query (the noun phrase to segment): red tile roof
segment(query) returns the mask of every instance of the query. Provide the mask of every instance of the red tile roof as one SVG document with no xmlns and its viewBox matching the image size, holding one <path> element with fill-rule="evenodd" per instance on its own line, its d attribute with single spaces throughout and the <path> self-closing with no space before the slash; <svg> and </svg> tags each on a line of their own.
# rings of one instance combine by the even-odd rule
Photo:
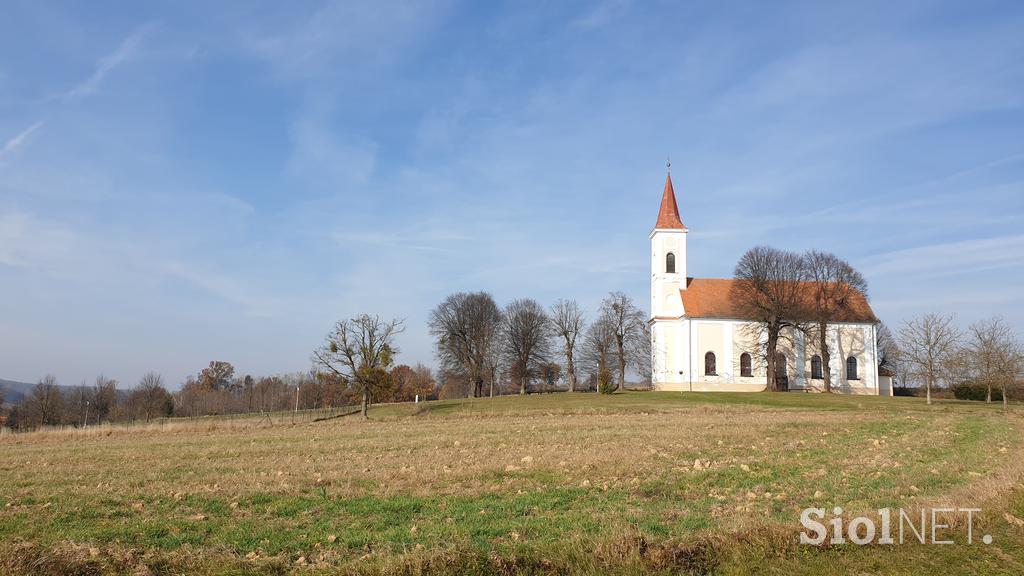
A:
<svg viewBox="0 0 1024 576">
<path fill-rule="evenodd" d="M 681 221 L 672 183 L 670 173 L 667 177 L 656 225 L 655 229 L 676 229 L 687 230 Z"/>
<path fill-rule="evenodd" d="M 687 278 L 687 288 L 680 290 L 686 317 L 709 318 L 747 319 L 731 300 L 730 293 L 735 279 Z M 873 323 L 878 321 L 865 297 L 858 293 L 852 297 L 847 309 L 832 321 L 841 322 Z M 811 299 L 812 284 L 807 283 L 808 299 Z"/>
</svg>

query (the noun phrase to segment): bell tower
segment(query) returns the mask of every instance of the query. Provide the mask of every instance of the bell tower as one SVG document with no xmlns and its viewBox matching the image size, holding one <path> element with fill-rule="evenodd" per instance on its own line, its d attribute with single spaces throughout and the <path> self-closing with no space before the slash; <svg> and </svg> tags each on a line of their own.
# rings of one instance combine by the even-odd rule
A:
<svg viewBox="0 0 1024 576">
<path fill-rule="evenodd" d="M 685 379 L 690 377 L 688 354 L 689 338 L 684 317 L 685 311 L 680 291 L 686 289 L 687 269 L 687 229 L 681 221 L 670 172 L 671 164 L 668 162 L 668 170 L 657 221 L 650 234 L 651 246 L 651 316 L 650 323 L 652 359 L 651 371 L 654 387 L 664 390 L 682 390 Z"/>
<path fill-rule="evenodd" d="M 650 234 L 651 246 L 651 318 L 678 318 L 685 313 L 679 291 L 686 289 L 686 242 L 688 230 L 681 221 L 672 182 L 669 163 L 669 171 L 667 175 L 656 225 Z"/>
</svg>

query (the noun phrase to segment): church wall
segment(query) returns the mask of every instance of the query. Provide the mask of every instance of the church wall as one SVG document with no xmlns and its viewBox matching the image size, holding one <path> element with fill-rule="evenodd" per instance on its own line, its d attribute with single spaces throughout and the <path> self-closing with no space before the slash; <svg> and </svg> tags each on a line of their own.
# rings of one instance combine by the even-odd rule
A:
<svg viewBox="0 0 1024 576">
<path fill-rule="evenodd" d="M 763 337 L 752 323 L 732 320 L 702 319 L 657 322 L 666 340 L 671 339 L 671 348 L 665 348 L 667 368 L 656 381 L 656 389 L 663 390 L 724 391 L 744 391 L 751 392 L 764 390 L 767 384 L 765 364 L 760 355 L 763 348 Z M 871 324 L 842 324 L 829 326 L 829 338 L 833 351 L 833 387 L 836 392 L 854 394 L 878 394 L 875 366 L 874 329 Z M 791 390 L 823 390 L 823 380 L 810 380 L 810 358 L 819 351 L 814 337 L 804 339 L 797 333 L 787 332 L 785 337 L 779 341 L 779 351 L 786 355 Z M 854 354 L 858 359 L 858 380 L 846 382 L 846 357 Z M 750 353 L 752 358 L 752 377 L 740 376 L 740 355 L 744 352 Z M 717 375 L 704 375 L 704 354 L 709 351 L 715 352 Z M 688 336 L 693 331 L 693 347 L 689 347 Z M 691 360 L 693 371 L 688 370 Z"/>
<path fill-rule="evenodd" d="M 843 323 L 828 325 L 827 337 L 832 353 L 830 364 L 834 391 L 859 394 L 877 394 L 877 374 L 874 344 L 874 327 L 869 324 L 856 324 Z M 804 381 L 803 387 L 819 391 L 824 390 L 824 379 L 811 379 L 811 358 L 816 354 L 820 355 L 820 346 L 816 335 L 810 335 L 805 342 L 802 366 Z M 859 380 L 847 380 L 846 360 L 850 355 L 857 358 Z"/>
<path fill-rule="evenodd" d="M 652 323 L 652 352 L 654 356 L 653 374 L 656 388 L 663 390 L 679 390 L 688 389 L 689 367 L 688 359 L 689 341 L 688 333 L 689 321 L 685 320 L 657 320 Z"/>
</svg>

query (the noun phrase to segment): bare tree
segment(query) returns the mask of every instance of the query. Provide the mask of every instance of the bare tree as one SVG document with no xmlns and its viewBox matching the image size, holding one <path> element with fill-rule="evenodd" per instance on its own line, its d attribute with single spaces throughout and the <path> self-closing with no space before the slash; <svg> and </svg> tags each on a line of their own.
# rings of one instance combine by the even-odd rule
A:
<svg viewBox="0 0 1024 576">
<path fill-rule="evenodd" d="M 542 306 L 533 299 L 525 298 L 514 300 L 506 306 L 503 316 L 502 331 L 503 348 L 510 364 L 510 368 L 520 381 L 519 394 L 526 394 L 531 374 L 538 365 L 547 359 L 550 349 L 550 321 Z"/>
<path fill-rule="evenodd" d="M 908 375 L 924 382 L 926 386 L 926 402 L 931 405 L 931 388 L 947 374 L 949 357 L 955 352 L 960 335 L 953 323 L 954 317 L 950 315 L 927 314 L 918 318 L 905 322 L 900 331 L 900 347 L 908 367 Z"/>
<path fill-rule="evenodd" d="M 88 411 L 92 397 L 90 389 L 83 380 L 81 384 L 72 388 L 63 390 L 64 398 L 64 416 L 61 422 L 78 427 L 83 426 L 88 415 Z"/>
<path fill-rule="evenodd" d="M 1022 353 L 1021 347 L 1009 325 L 1002 318 L 994 317 L 973 323 L 968 329 L 968 341 L 964 347 L 967 363 L 975 382 L 986 387 L 986 402 L 991 402 L 993 387 L 999 387 L 1003 394 L 1004 407 L 1006 403 L 1007 384 L 1014 382 L 1021 372 Z"/>
<path fill-rule="evenodd" d="M 615 337 L 616 353 L 616 358 L 618 366 L 618 376 L 617 390 L 621 390 L 624 386 L 626 369 L 630 359 L 631 351 L 642 344 L 645 320 L 643 313 L 628 296 L 621 292 L 616 291 L 611 293 L 602 301 L 600 314 L 608 323 L 612 329 Z"/>
<path fill-rule="evenodd" d="M 141 415 L 148 423 L 152 418 L 170 416 L 173 412 L 173 398 L 164 386 L 162 378 L 159 374 L 151 372 L 143 376 L 134 390 L 129 394 L 128 401 L 129 406 L 133 407 L 136 414 Z"/>
<path fill-rule="evenodd" d="M 61 424 L 64 407 L 64 399 L 63 394 L 59 387 L 56 377 L 52 375 L 45 375 L 35 386 L 25 400 L 26 419 L 31 422 L 36 422 L 38 426 Z"/>
<path fill-rule="evenodd" d="M 449 296 L 432 311 L 429 322 L 430 334 L 436 338 L 438 358 L 447 373 L 462 373 L 470 381 L 470 397 L 482 396 L 483 383 L 497 365 L 492 361 L 498 348 L 502 315 L 490 294 L 484 292 L 468 293 L 460 292 Z"/>
<path fill-rule="evenodd" d="M 555 390 L 559 379 L 561 378 L 562 370 L 561 365 L 555 362 L 542 362 L 537 368 L 537 372 L 544 392 L 551 392 Z"/>
<path fill-rule="evenodd" d="M 489 397 L 493 397 L 497 389 L 500 395 L 500 384 L 499 380 L 501 372 L 503 368 L 502 355 L 502 350 L 496 344 L 484 359 L 484 375 L 487 379 L 489 390 Z"/>
<path fill-rule="evenodd" d="M 776 363 L 778 343 L 786 327 L 806 332 L 807 311 L 804 284 L 809 279 L 804 257 L 795 253 L 764 246 L 749 249 L 737 264 L 734 274 L 735 278 L 729 297 L 739 314 L 754 321 L 755 328 L 765 336 L 766 343 L 762 359 L 767 369 L 767 388 L 772 391 L 778 391 Z"/>
<path fill-rule="evenodd" d="M 95 380 L 92 391 L 92 399 L 94 407 L 95 418 L 97 423 L 110 419 L 112 413 L 118 402 L 117 391 L 117 381 L 106 377 L 100 374 Z"/>
<path fill-rule="evenodd" d="M 650 323 L 644 322 L 640 325 L 641 333 L 635 340 L 634 345 L 629 352 L 630 360 L 642 383 L 648 386 L 652 384 L 653 373 Z"/>
<path fill-rule="evenodd" d="M 886 324 L 880 322 L 877 327 L 876 334 L 876 344 L 878 352 L 878 369 L 886 369 L 890 371 L 894 374 L 894 383 L 906 377 L 903 356 L 896 339 Z"/>
<path fill-rule="evenodd" d="M 400 319 L 384 321 L 379 316 L 364 314 L 348 320 L 337 321 L 333 331 L 327 335 L 325 345 L 313 352 L 313 361 L 319 367 L 347 381 L 352 389 L 362 395 L 362 416 L 366 419 L 371 396 L 385 391 L 392 385 L 389 371 L 398 352 L 395 342 L 396 335 L 404 331 L 404 321 Z"/>
<path fill-rule="evenodd" d="M 255 380 L 252 376 L 247 374 L 242 380 L 243 389 L 246 397 L 247 405 L 246 409 L 247 413 L 251 413 L 253 404 Z"/>
<path fill-rule="evenodd" d="M 804 257 L 808 277 L 813 286 L 811 302 L 808 302 L 822 361 L 822 374 L 826 393 L 831 391 L 831 349 L 829 345 L 827 328 L 830 322 L 849 317 L 856 300 L 867 297 L 867 283 L 863 276 L 848 263 L 833 254 L 811 250 Z"/>
<path fill-rule="evenodd" d="M 566 375 L 570 392 L 576 391 L 577 379 L 575 361 L 575 350 L 578 339 L 584 330 L 585 324 L 583 312 L 575 300 L 565 300 L 559 299 L 551 308 L 550 315 L 553 331 L 556 336 L 562 339 L 564 353 L 566 360 Z"/>
<path fill-rule="evenodd" d="M 581 365 L 589 374 L 591 380 L 597 382 L 599 391 L 602 383 L 609 384 L 612 379 L 610 367 L 616 353 L 616 332 L 610 318 L 604 315 L 600 315 L 595 322 L 590 324 L 586 331 L 581 352 Z"/>
</svg>

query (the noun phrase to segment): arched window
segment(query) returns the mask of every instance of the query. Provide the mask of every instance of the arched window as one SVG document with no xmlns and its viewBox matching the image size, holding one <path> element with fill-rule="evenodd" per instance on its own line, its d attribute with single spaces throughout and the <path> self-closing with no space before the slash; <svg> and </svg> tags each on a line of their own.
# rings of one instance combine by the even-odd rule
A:
<svg viewBox="0 0 1024 576">
<path fill-rule="evenodd" d="M 858 380 L 858 370 L 857 361 L 856 357 L 851 356 L 847 358 L 846 364 L 847 372 L 847 380 Z"/>
<path fill-rule="evenodd" d="M 744 353 L 739 356 L 739 376 L 752 376 L 755 374 L 751 369 L 751 355 Z"/>
<path fill-rule="evenodd" d="M 676 273 L 675 257 L 674 253 L 670 252 L 666 254 L 666 273 Z"/>
<path fill-rule="evenodd" d="M 822 360 L 819 355 L 813 355 L 811 359 L 811 379 L 823 379 L 823 375 Z"/>
<path fill-rule="evenodd" d="M 717 375 L 716 368 L 716 357 L 714 353 L 709 351 L 705 355 L 705 375 Z"/>
</svg>

